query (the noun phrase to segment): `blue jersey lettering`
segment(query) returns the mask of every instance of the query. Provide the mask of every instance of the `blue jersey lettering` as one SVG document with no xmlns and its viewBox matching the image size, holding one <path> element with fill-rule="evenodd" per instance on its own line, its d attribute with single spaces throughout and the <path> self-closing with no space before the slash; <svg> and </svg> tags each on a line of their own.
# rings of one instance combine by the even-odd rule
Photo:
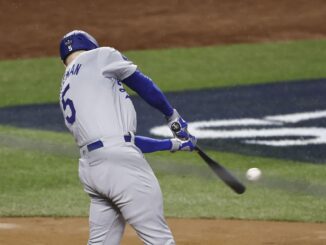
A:
<svg viewBox="0 0 326 245">
<path fill-rule="evenodd" d="M 80 64 L 75 64 L 66 72 L 65 77 L 66 80 L 69 76 L 74 75 L 78 75 L 79 72 L 82 65 Z"/>
</svg>

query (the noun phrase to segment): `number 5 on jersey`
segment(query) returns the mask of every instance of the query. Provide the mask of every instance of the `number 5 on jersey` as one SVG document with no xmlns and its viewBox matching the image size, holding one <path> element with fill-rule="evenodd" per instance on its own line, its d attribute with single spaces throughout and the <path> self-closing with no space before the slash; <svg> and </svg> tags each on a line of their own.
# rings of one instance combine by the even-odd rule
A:
<svg viewBox="0 0 326 245">
<path fill-rule="evenodd" d="M 72 125 L 75 121 L 76 111 L 72 100 L 68 98 L 65 99 L 65 96 L 67 92 L 70 88 L 70 84 L 68 84 L 64 89 L 61 97 L 61 101 L 63 108 L 63 109 L 65 112 L 66 115 L 66 110 L 68 106 L 71 112 L 71 114 L 70 116 L 66 116 L 65 118 L 68 123 Z"/>
</svg>

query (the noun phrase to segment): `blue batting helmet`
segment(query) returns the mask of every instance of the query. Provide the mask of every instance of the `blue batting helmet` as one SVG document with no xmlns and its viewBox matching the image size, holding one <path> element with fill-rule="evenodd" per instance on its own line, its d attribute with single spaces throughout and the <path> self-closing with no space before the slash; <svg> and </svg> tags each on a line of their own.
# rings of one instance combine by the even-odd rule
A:
<svg viewBox="0 0 326 245">
<path fill-rule="evenodd" d="M 60 54 L 62 61 L 65 61 L 68 55 L 78 50 L 90 50 L 98 48 L 99 46 L 97 42 L 94 37 L 93 37 L 89 34 L 83 31 L 78 30 L 74 30 L 66 34 L 62 39 L 60 43 Z"/>
</svg>

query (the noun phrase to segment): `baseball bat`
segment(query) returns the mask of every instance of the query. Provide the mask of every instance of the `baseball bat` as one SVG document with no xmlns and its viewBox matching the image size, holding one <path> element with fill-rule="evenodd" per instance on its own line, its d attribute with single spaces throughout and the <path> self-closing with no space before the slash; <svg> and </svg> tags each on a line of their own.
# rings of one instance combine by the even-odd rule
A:
<svg viewBox="0 0 326 245">
<path fill-rule="evenodd" d="M 226 169 L 220 164 L 216 161 L 211 158 L 197 145 L 195 149 L 199 155 L 209 166 L 213 171 L 221 180 L 238 194 L 240 194 L 244 193 L 246 189 L 244 185 L 238 180 Z"/>
<path fill-rule="evenodd" d="M 226 169 L 220 164 L 212 159 L 197 145 L 196 144 L 195 149 L 199 155 L 209 166 L 218 177 L 227 185 L 237 193 L 240 194 L 244 193 L 246 188 L 245 187 L 242 183 L 238 180 Z M 173 122 L 171 126 L 170 127 L 172 131 L 176 133 L 180 131 L 181 130 L 181 126 L 179 122 Z M 180 139 L 183 140 L 187 140 L 185 139 Z"/>
</svg>

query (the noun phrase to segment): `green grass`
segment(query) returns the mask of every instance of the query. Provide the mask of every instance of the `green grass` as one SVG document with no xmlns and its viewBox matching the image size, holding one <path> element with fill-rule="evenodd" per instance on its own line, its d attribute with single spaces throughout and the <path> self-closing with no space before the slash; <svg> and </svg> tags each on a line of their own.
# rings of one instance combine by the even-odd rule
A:
<svg viewBox="0 0 326 245">
<path fill-rule="evenodd" d="M 308 164 L 283 160 L 209 151 L 210 155 L 220 161 L 246 183 L 248 190 L 244 195 L 236 195 L 215 176 L 195 153 L 158 153 L 146 155 L 159 179 L 164 195 L 166 215 L 176 217 L 206 217 L 252 219 L 326 222 L 326 165 Z M 168 91 L 244 85 L 286 80 L 326 77 L 325 61 L 326 41 L 301 41 L 295 42 L 252 45 L 254 44 L 185 49 L 134 51 L 126 52 L 126 55 L 155 80 L 163 90 Z M 88 211 L 88 199 L 78 179 L 78 151 L 71 136 L 67 133 L 57 133 L 0 126 L 0 216 L 86 216 Z M 43 58 L 0 62 L 0 106 L 34 103 L 57 102 L 63 66 L 57 58 Z M 250 167 L 260 167 L 263 172 L 263 179 L 256 183 L 246 182 L 244 178 L 245 170 Z"/>
<path fill-rule="evenodd" d="M 245 44 L 216 47 L 212 47 L 185 49 L 174 49 L 159 51 L 129 52 L 127 55 L 138 64 L 143 71 L 155 79 L 163 90 L 169 91 L 195 89 L 245 85 L 252 84 L 310 78 L 318 78 L 326 76 L 325 64 L 326 50 L 326 41 L 302 41 L 298 42 L 274 43 L 256 45 L 250 44 Z"/>
<path fill-rule="evenodd" d="M 167 215 L 182 217 L 201 217 L 232 218 L 251 219 L 274 220 L 285 220 L 292 221 L 296 220 L 307 221 L 317 221 L 324 222 L 326 217 L 322 214 L 325 210 L 326 196 L 324 176 L 325 172 L 325 167 L 321 166 L 302 164 L 295 162 L 255 157 L 242 156 L 235 154 L 226 153 L 208 152 L 212 157 L 218 159 L 222 159 L 223 165 L 227 166 L 234 173 L 247 185 L 247 192 L 243 195 L 238 195 L 234 193 L 212 174 L 208 168 L 198 157 L 192 156 L 192 159 L 186 158 L 192 164 L 178 166 L 187 172 L 188 168 L 192 169 L 180 179 L 176 179 L 177 175 L 170 173 L 162 176 L 163 190 L 166 190 Z M 253 166 L 259 167 L 262 170 L 264 175 L 261 181 L 252 183 L 245 180 L 244 176 L 246 169 Z M 173 157 L 174 168 L 184 160 L 184 157 Z M 154 169 L 157 163 L 157 158 L 152 160 Z M 295 175 L 291 174 L 295 168 Z M 166 160 L 170 156 L 165 156 Z"/>
<path fill-rule="evenodd" d="M 183 49 L 135 51 L 124 52 L 127 56 L 137 64 L 142 71 L 152 77 L 164 91 L 171 91 L 231 86 L 300 79 L 326 77 L 325 61 L 326 51 L 326 41 L 302 41 L 298 42 L 274 43 L 257 45 L 249 44 Z M 1 84 L 0 97 L 0 106 L 31 103 L 58 102 L 58 93 L 61 79 L 64 68 L 59 58 L 43 58 L 41 59 L 33 59 L 4 61 L 0 61 L 0 80 Z"/>
<path fill-rule="evenodd" d="M 2 147 L 0 151 L 3 163 L 1 164 L 0 197 L 0 216 L 46 216 L 50 215 L 57 216 L 67 216 L 71 213 L 78 216 L 85 215 L 88 200 L 84 194 L 82 189 L 78 182 L 77 169 L 77 163 L 70 158 L 44 153 L 22 150 L 13 149 Z"/>
<path fill-rule="evenodd" d="M 326 222 L 326 197 L 325 166 L 265 158 L 246 156 L 230 153 L 224 153 L 209 151 L 212 157 L 219 160 L 247 185 L 247 192 L 243 195 L 238 195 L 234 193 L 218 179 L 195 153 L 158 153 L 146 155 L 160 182 L 164 195 L 166 215 L 172 217 L 240 218 L 245 219 L 280 220 L 322 222 Z M 0 173 L 0 216 L 86 216 L 88 211 L 88 198 L 84 192 L 78 178 L 78 153 L 71 136 L 66 133 L 60 133 L 4 127 L 0 127 L 0 154 L 1 158 Z M 263 177 L 261 181 L 255 183 L 247 182 L 244 177 L 246 169 L 253 166 L 261 168 L 263 172 Z"/>
<path fill-rule="evenodd" d="M 76 148 L 70 135 L 42 131 L 24 130 L 7 127 L 0 127 L 0 154 L 1 158 L 0 171 L 0 216 L 44 216 L 48 215 L 59 216 L 67 216 L 70 212 L 75 215 L 85 215 L 88 199 L 84 194 L 78 179 L 78 166 L 76 162 L 77 154 Z"/>
</svg>

